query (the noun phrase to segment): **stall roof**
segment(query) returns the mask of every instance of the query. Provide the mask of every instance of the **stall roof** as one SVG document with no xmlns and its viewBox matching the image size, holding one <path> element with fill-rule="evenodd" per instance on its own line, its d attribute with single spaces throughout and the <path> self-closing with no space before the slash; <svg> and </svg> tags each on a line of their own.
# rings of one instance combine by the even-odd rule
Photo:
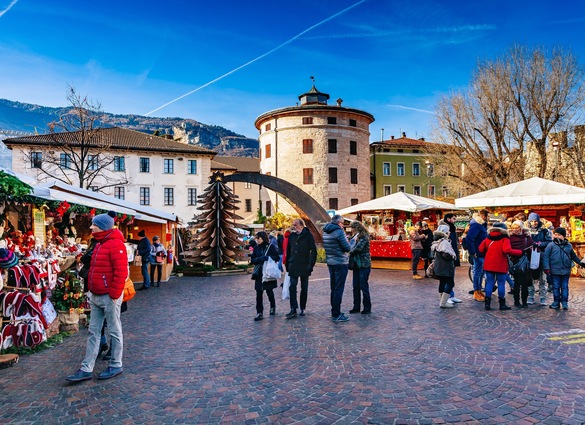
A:
<svg viewBox="0 0 585 425">
<path fill-rule="evenodd" d="M 55 189 L 36 186 L 38 187 L 33 187 L 33 193 L 30 195 L 40 198 L 53 201 L 66 201 L 69 203 L 87 206 L 93 208 L 97 208 L 105 210 L 113 210 L 118 213 L 126 214 L 136 216 L 137 212 L 134 210 L 100 200 L 90 199 L 84 198 L 84 197 L 60 191 Z"/>
<path fill-rule="evenodd" d="M 104 209 L 110 209 L 121 213 L 134 215 L 136 219 L 154 222 L 165 223 L 168 221 L 177 222 L 177 215 L 136 204 L 123 200 L 105 195 L 101 193 L 69 185 L 59 181 L 54 181 L 41 184 L 34 188 L 46 188 L 51 190 L 51 192 L 59 192 L 68 196 L 77 194 L 79 198 L 83 198 L 94 207 Z M 100 201 L 110 205 L 106 208 L 102 208 L 96 204 Z M 75 202 L 65 198 L 69 202 Z M 125 210 L 132 212 L 122 211 Z"/>
<path fill-rule="evenodd" d="M 471 208 L 492 207 L 515 206 L 555 205 L 566 204 L 585 204 L 585 189 L 578 187 L 560 183 L 538 177 L 534 177 L 529 179 L 507 185 L 454 200 L 458 208 Z"/>
<path fill-rule="evenodd" d="M 340 215 L 360 212 L 390 210 L 399 210 L 403 211 L 414 212 L 432 209 L 453 210 L 459 209 L 455 205 L 448 203 L 436 200 L 402 192 L 396 192 L 396 193 L 375 199 L 359 204 L 337 211 Z"/>
</svg>

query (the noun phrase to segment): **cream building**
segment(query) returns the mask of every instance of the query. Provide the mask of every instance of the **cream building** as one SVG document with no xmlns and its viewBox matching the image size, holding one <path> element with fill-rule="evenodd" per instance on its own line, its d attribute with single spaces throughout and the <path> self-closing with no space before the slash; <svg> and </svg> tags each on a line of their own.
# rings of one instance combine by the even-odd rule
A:
<svg viewBox="0 0 585 425">
<path fill-rule="evenodd" d="M 95 157 L 95 168 L 100 168 L 99 175 L 87 188 L 137 204 L 151 207 L 177 215 L 185 224 L 197 214 L 197 198 L 208 185 L 211 172 L 211 161 L 216 154 L 211 150 L 123 128 L 114 127 L 99 129 L 100 138 L 98 143 L 101 150 Z M 58 147 L 50 134 L 5 139 L 3 142 L 12 150 L 12 171 L 32 177 L 40 182 L 53 181 L 57 177 L 75 186 L 79 186 L 79 179 L 68 165 L 74 158 Z M 55 162 L 54 172 L 48 174 L 40 169 L 52 170 L 46 165 Z M 73 142 L 76 133 L 65 133 L 65 137 L 70 137 Z M 100 161 L 104 161 L 109 165 L 100 166 Z"/>
<path fill-rule="evenodd" d="M 369 125 L 375 120 L 372 114 L 356 109 L 342 107 L 342 100 L 338 98 L 336 106 L 327 105 L 329 95 L 318 91 L 313 84 L 310 91 L 299 96 L 300 105 L 273 110 L 260 115 L 254 123 L 259 132 L 261 173 L 278 177 L 295 185 L 310 195 L 327 210 L 336 210 L 370 200 Z M 266 196 L 263 200 L 263 213 L 268 216 L 277 211 L 290 215 L 295 212 L 282 196 L 266 190 Z"/>
</svg>

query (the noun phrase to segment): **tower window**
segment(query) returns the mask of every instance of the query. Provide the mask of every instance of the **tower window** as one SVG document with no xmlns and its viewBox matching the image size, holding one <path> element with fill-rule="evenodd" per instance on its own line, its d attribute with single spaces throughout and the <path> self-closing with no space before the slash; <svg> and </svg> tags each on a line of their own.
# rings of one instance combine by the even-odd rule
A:
<svg viewBox="0 0 585 425">
<path fill-rule="evenodd" d="M 350 179 L 351 179 L 350 183 L 353 184 L 357 184 L 358 182 L 358 169 L 356 168 L 351 168 L 350 171 Z"/>
<path fill-rule="evenodd" d="M 271 156 L 271 145 L 269 144 L 268 143 L 265 147 L 265 158 L 270 158 Z"/>
<path fill-rule="evenodd" d="M 335 117 L 328 117 L 327 119 L 327 123 L 330 124 L 337 124 L 337 118 Z"/>
<path fill-rule="evenodd" d="M 329 183 L 338 183 L 337 168 L 329 168 Z"/>
<path fill-rule="evenodd" d="M 349 122 L 349 126 L 356 127 L 357 125 L 357 124 L 356 120 L 352 119 L 350 119 Z"/>
<path fill-rule="evenodd" d="M 306 168 L 304 169 L 303 170 L 303 184 L 313 184 L 313 168 Z"/>
<path fill-rule="evenodd" d="M 302 124 L 304 125 L 308 125 L 313 124 L 313 118 L 311 117 L 303 117 L 302 120 Z"/>
<path fill-rule="evenodd" d="M 357 142 L 355 141 L 350 141 L 350 155 L 357 155 Z"/>
<path fill-rule="evenodd" d="M 328 153 L 337 153 L 337 139 L 328 139 Z"/>
<path fill-rule="evenodd" d="M 313 153 L 313 139 L 303 139 L 303 154 Z"/>
</svg>

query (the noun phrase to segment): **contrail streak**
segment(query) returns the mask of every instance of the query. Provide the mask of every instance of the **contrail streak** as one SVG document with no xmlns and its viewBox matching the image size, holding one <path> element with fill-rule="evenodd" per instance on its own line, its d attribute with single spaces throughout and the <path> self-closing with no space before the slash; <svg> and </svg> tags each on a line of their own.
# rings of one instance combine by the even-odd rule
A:
<svg viewBox="0 0 585 425">
<path fill-rule="evenodd" d="M 1 17 L 13 7 L 18 1 L 19 0 L 13 0 L 4 10 L 0 10 L 0 17 Z"/>
<path fill-rule="evenodd" d="M 174 103 L 179 100 L 192 94 L 228 76 L 253 63 L 267 56 L 285 46 L 289 44 L 303 35 L 321 25 L 358 6 L 368 0 L 360 0 L 360 1 L 352 5 L 317 23 L 274 48 L 265 53 L 230 71 L 200 86 L 195 89 L 180 96 L 145 114 L 147 116 L 161 109 Z"/>
<path fill-rule="evenodd" d="M 411 107 L 400 105 L 389 104 L 385 106 L 403 109 L 416 111 L 434 115 L 435 113 L 432 111 L 421 109 Z"/>
</svg>

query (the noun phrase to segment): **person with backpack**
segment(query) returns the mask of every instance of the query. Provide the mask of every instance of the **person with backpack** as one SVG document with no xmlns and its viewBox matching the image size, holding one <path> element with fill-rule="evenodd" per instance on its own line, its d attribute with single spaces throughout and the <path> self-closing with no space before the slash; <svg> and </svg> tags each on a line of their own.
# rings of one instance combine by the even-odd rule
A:
<svg viewBox="0 0 585 425">
<path fill-rule="evenodd" d="M 439 308 L 453 308 L 454 304 L 448 302 L 455 284 L 454 280 L 455 270 L 455 263 L 456 255 L 448 235 L 442 231 L 438 230 L 433 233 L 433 242 L 431 248 L 431 254 L 434 264 L 434 274 L 439 280 Z"/>
<path fill-rule="evenodd" d="M 531 212 L 528 217 L 528 229 L 536 250 L 542 255 L 547 247 L 552 241 L 551 231 L 547 229 L 540 217 L 537 213 Z M 529 293 L 527 303 L 530 304 L 535 304 L 535 286 L 537 283 L 539 288 L 540 306 L 546 306 L 547 286 L 547 279 L 541 259 L 540 263 L 538 268 L 532 270 L 532 284 L 528 286 Z"/>
<path fill-rule="evenodd" d="M 548 244 L 541 259 L 544 271 L 546 274 L 551 276 L 553 285 L 553 302 L 549 307 L 552 309 L 559 309 L 562 304 L 563 311 L 568 309 L 569 281 L 573 261 L 581 267 L 585 267 L 585 263 L 581 261 L 575 253 L 571 244 L 566 239 L 566 228 L 559 227 L 554 230 L 552 243 Z"/>
</svg>

